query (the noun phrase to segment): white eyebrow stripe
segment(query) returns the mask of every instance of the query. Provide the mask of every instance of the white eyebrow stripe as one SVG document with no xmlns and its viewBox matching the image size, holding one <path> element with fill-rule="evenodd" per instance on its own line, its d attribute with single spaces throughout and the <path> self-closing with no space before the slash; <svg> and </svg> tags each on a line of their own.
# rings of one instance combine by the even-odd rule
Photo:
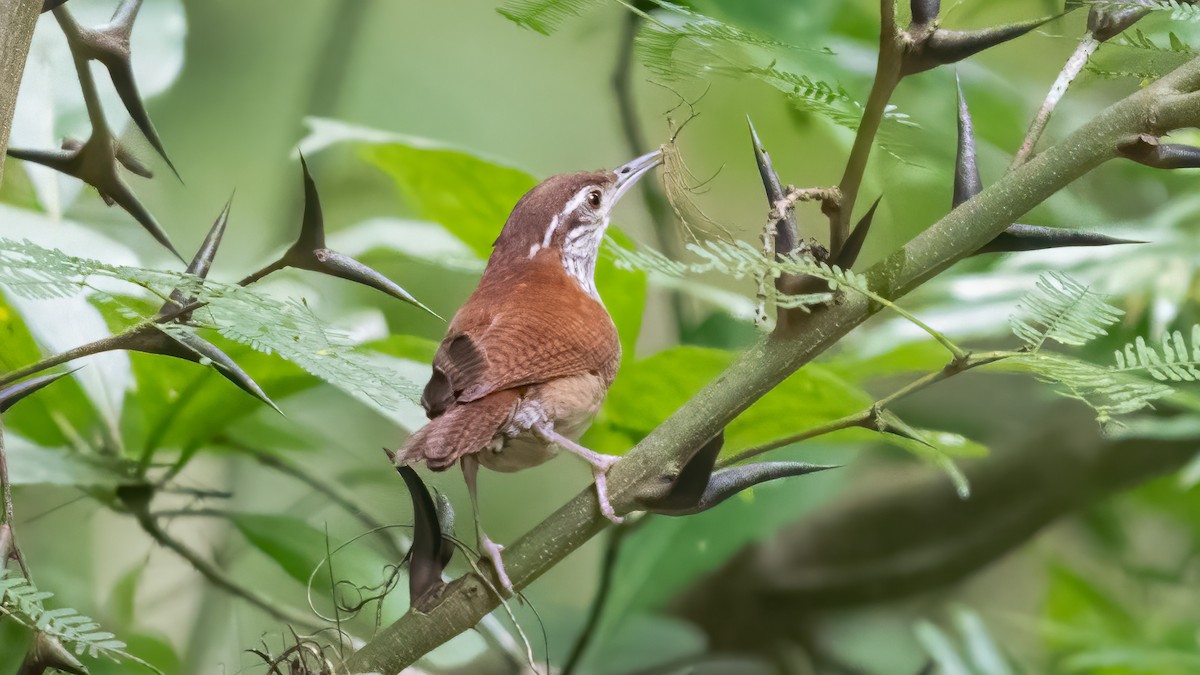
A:
<svg viewBox="0 0 1200 675">
<path fill-rule="evenodd" d="M 578 208 L 586 198 L 589 192 L 595 189 L 595 186 L 588 186 L 577 193 L 568 203 L 560 215 L 565 217 Z"/>
<path fill-rule="evenodd" d="M 554 233 L 559 226 L 560 222 L 560 216 L 556 215 L 552 220 L 550 225 L 547 230 L 541 244 L 542 248 L 546 248 L 550 246 L 551 240 Z"/>
</svg>

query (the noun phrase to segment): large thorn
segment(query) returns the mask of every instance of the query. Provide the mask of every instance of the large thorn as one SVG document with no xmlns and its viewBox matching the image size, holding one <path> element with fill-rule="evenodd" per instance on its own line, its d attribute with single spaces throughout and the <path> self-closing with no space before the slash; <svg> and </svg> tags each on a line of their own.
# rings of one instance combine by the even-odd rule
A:
<svg viewBox="0 0 1200 675">
<path fill-rule="evenodd" d="M 1101 233 L 1050 227 L 1019 224 L 1014 224 L 974 254 L 1029 251 L 1068 247 L 1081 247 L 1104 246 L 1122 244 L 1138 244 L 1147 242 L 1113 237 Z"/>
<path fill-rule="evenodd" d="M 845 269 L 852 267 L 860 254 L 872 224 L 875 213 L 882 200 L 882 194 L 873 204 L 866 214 L 860 219 L 834 260 L 835 265 Z"/>
<path fill-rule="evenodd" d="M 815 473 L 840 467 L 836 465 L 818 465 L 795 462 L 762 462 L 724 468 L 713 473 L 709 483 L 700 499 L 692 508 L 676 511 L 655 511 L 664 515 L 675 516 L 693 515 L 710 509 L 739 493 L 760 484 L 778 479 Z"/>
<path fill-rule="evenodd" d="M 15 158 L 40 164 L 83 181 L 95 188 L 109 205 L 116 203 L 130 215 L 161 244 L 183 261 L 181 256 L 159 223 L 134 194 L 117 171 L 118 163 L 136 173 L 142 174 L 146 171 L 143 166 L 115 144 L 106 133 L 94 133 L 86 143 L 70 140 L 65 141 L 61 150 L 45 151 L 9 148 L 7 154 Z"/>
<path fill-rule="evenodd" d="M 75 371 L 73 370 L 35 377 L 16 383 L 0 389 L 0 413 L 4 413 L 21 400 Z"/>
<path fill-rule="evenodd" d="M 965 31 L 954 31 L 942 29 L 934 30 L 911 57 L 905 59 L 905 74 L 914 74 L 942 65 L 958 62 L 985 50 L 1021 36 L 1062 15 L 1054 15 L 1037 19 L 979 30 Z"/>
<path fill-rule="evenodd" d="M 910 5 L 912 19 L 912 23 L 917 26 L 925 26 L 937 19 L 940 11 L 940 0 L 911 0 Z"/>
<path fill-rule="evenodd" d="M 975 138 L 972 119 L 962 90 L 961 83 L 956 72 L 956 79 L 958 110 L 958 142 L 952 206 L 956 208 L 982 191 L 983 186 L 978 167 Z"/>
<path fill-rule="evenodd" d="M 1099 246 L 1118 244 L 1141 243 L 1131 240 L 1120 239 L 1097 233 L 1031 225 L 1014 224 L 974 254 L 1029 251 L 1066 247 Z M 953 204 L 956 208 L 982 191 L 983 186 L 977 164 L 976 146 L 972 118 L 959 81 L 956 75 L 958 103 L 958 144 L 955 173 Z"/>
<path fill-rule="evenodd" d="M 414 469 L 404 465 L 394 467 L 405 482 L 413 502 L 414 528 L 413 541 L 409 556 L 409 581 L 411 602 L 416 606 L 420 600 L 443 586 L 442 573 L 449 556 L 443 549 L 449 545 L 443 535 L 443 530 L 434 501 L 424 483 Z M 385 448 L 385 452 L 391 462 L 395 464 L 395 455 Z"/>
<path fill-rule="evenodd" d="M 64 647 L 58 639 L 38 630 L 34 635 L 34 639 L 27 652 L 24 661 L 18 670 L 20 674 L 31 673 L 42 673 L 47 669 L 52 669 L 74 675 L 87 675 L 88 671 L 81 662 Z"/>
<path fill-rule="evenodd" d="M 756 161 L 769 206 L 773 209 L 777 203 L 785 199 L 786 194 L 774 169 L 769 155 L 763 146 L 751 119 L 747 115 L 747 121 L 751 135 Z M 789 209 L 783 214 L 783 218 L 776 223 L 775 247 L 777 255 L 791 253 L 796 249 L 798 242 L 798 230 L 795 212 Z"/>
<path fill-rule="evenodd" d="M 282 416 L 282 411 L 250 376 L 226 354 L 213 344 L 193 334 L 184 333 L 179 335 L 165 337 L 184 348 L 180 350 L 165 350 L 160 353 L 211 366 L 224 377 L 244 391 L 270 407 Z"/>
<path fill-rule="evenodd" d="M 1103 0 L 1091 3 L 1087 25 L 1088 32 L 1098 41 L 1104 42 L 1123 32 L 1148 14 L 1151 9 L 1132 6 L 1150 4 L 1144 0 L 1123 0 L 1106 4 Z"/>
<path fill-rule="evenodd" d="M 179 179 L 179 173 L 167 154 L 161 139 L 150 118 L 134 77 L 131 60 L 130 39 L 133 25 L 143 0 L 123 0 L 108 24 L 92 29 L 67 31 L 69 40 L 77 44 L 78 52 L 87 59 L 99 61 L 107 70 L 114 87 L 134 123 Z"/>
<path fill-rule="evenodd" d="M 189 265 L 186 272 L 201 279 L 205 279 L 210 269 L 226 229 L 232 201 L 232 195 L 210 229 L 205 239 Z M 187 305 L 194 303 L 194 298 L 186 297 L 182 291 L 177 289 L 172 291 L 169 301 L 164 304 L 157 314 L 159 318 L 175 312 Z M 180 314 L 173 319 L 180 322 L 187 321 L 191 313 Z"/>
<path fill-rule="evenodd" d="M 722 430 L 697 451 L 676 475 L 666 475 L 662 479 L 670 483 L 664 492 L 656 495 L 653 499 L 644 499 L 638 501 L 646 510 L 656 513 L 680 513 L 695 508 L 703 498 L 712 477 L 716 460 L 724 444 L 724 431 Z"/>
<path fill-rule="evenodd" d="M 1141 134 L 1135 139 L 1120 146 L 1119 153 L 1125 158 L 1153 168 L 1166 169 L 1200 168 L 1200 148 L 1193 146 L 1181 144 L 1162 144 L 1158 138 L 1147 134 Z"/>
<path fill-rule="evenodd" d="M 242 280 L 241 285 L 248 285 L 275 271 L 288 267 L 316 272 L 352 281 L 373 288 L 418 307 L 434 316 L 439 316 L 416 299 L 401 287 L 374 270 L 349 257 L 325 247 L 325 228 L 318 190 L 305 160 L 301 155 L 304 189 L 304 208 L 300 234 L 296 242 L 276 261 Z"/>
<path fill-rule="evenodd" d="M 124 181 L 113 171 L 109 176 L 108 184 L 104 186 L 95 185 L 102 195 L 106 195 L 129 214 L 148 232 L 161 244 L 182 261 L 182 256 L 173 244 L 163 228 L 149 211 L 138 199 Z"/>
</svg>

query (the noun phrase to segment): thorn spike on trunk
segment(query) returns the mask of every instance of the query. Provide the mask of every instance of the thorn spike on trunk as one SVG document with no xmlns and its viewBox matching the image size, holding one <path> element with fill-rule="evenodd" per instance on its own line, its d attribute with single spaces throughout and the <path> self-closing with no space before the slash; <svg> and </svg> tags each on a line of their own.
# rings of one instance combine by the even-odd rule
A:
<svg viewBox="0 0 1200 675">
<path fill-rule="evenodd" d="M 872 224 L 876 212 L 882 200 L 882 194 L 854 228 L 834 262 L 840 267 L 847 269 L 853 266 L 862 249 Z"/>
<path fill-rule="evenodd" d="M 443 559 L 448 559 L 441 549 L 446 545 L 434 502 L 427 488 L 415 470 L 408 466 L 395 466 L 396 470 L 405 482 L 412 500 L 414 521 L 413 541 L 409 556 L 409 572 L 410 600 L 415 604 L 423 597 L 443 584 L 441 575 L 444 568 Z M 395 459 L 389 451 L 389 459 Z"/>
<path fill-rule="evenodd" d="M 931 33 L 917 54 L 913 56 L 906 71 L 909 75 L 933 68 L 937 66 L 958 62 L 987 49 L 1019 37 L 1060 16 L 1055 15 L 1037 19 L 984 29 L 967 31 L 955 31 L 939 29 Z"/>
<path fill-rule="evenodd" d="M 62 378 L 74 372 L 79 369 L 73 369 L 66 371 L 35 377 L 0 388 L 0 413 L 4 413 L 18 402 Z"/>
<path fill-rule="evenodd" d="M 982 191 L 983 187 L 977 163 L 976 145 L 972 119 L 962 90 L 961 83 L 956 72 L 956 79 L 958 110 L 958 144 L 952 207 L 957 207 Z"/>
<path fill-rule="evenodd" d="M 1060 228 L 1019 224 L 1014 224 L 975 254 L 1019 252 L 1069 247 L 1084 247 L 1147 243 L 1143 241 L 1116 238 L 1100 233 Z"/>
<path fill-rule="evenodd" d="M 212 225 L 204 241 L 187 268 L 187 272 L 202 279 L 207 277 L 226 228 L 232 201 L 232 195 L 225 205 L 222 211 Z"/>
<path fill-rule="evenodd" d="M 1121 156 L 1152 168 L 1169 169 L 1200 168 L 1200 148 L 1182 144 L 1162 144 L 1158 138 L 1148 134 L 1141 134 L 1132 141 L 1122 144 L 1118 149 Z"/>
<path fill-rule="evenodd" d="M 769 208 L 774 208 L 775 204 L 784 199 L 786 195 L 768 153 L 765 149 L 749 116 L 746 117 L 752 141 L 756 162 L 764 188 Z M 777 255 L 794 252 L 798 244 L 798 229 L 795 214 L 789 211 L 781 220 L 777 221 L 775 229 L 775 250 Z"/>
</svg>

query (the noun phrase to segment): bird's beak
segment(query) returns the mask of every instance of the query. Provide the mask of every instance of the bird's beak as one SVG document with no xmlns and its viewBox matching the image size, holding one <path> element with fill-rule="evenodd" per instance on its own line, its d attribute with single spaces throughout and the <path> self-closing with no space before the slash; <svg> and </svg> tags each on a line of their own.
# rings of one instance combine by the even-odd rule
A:
<svg viewBox="0 0 1200 675">
<path fill-rule="evenodd" d="M 618 168 L 614 172 L 617 177 L 614 196 L 610 203 L 615 205 L 628 190 L 644 175 L 663 162 L 663 152 L 659 149 L 642 156 Z"/>
</svg>

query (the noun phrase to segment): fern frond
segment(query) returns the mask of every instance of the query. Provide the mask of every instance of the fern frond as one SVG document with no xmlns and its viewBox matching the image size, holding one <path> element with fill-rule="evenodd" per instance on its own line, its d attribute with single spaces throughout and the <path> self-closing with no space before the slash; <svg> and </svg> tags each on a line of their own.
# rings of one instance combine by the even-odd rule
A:
<svg viewBox="0 0 1200 675">
<path fill-rule="evenodd" d="M 648 247 L 639 246 L 637 251 L 629 251 L 610 239 L 609 244 L 619 267 L 680 277 L 692 274 L 720 273 L 737 279 L 748 278 L 777 278 L 782 275 L 805 275 L 815 277 L 826 282 L 832 292 L 851 290 L 893 310 L 927 332 L 956 356 L 964 355 L 947 337 L 930 327 L 915 316 L 873 290 L 868 279 L 852 271 L 820 261 L 802 252 L 778 256 L 766 256 L 758 249 L 744 241 L 731 242 L 715 240 L 688 244 L 686 249 L 703 260 L 697 263 L 685 263 L 672 260 L 663 254 Z M 776 306 L 803 309 L 827 302 L 832 298 L 828 292 L 794 296 L 775 294 Z"/>
<path fill-rule="evenodd" d="M 120 298 L 95 290 L 92 279 L 105 278 L 133 284 L 165 299 L 175 289 L 208 305 L 193 315 L 194 324 L 152 324 L 152 319 L 126 306 L 122 313 L 172 334 L 192 333 L 202 328 L 212 328 L 228 338 L 268 354 L 275 353 L 317 377 L 347 391 L 360 393 L 386 408 L 393 409 L 403 402 L 420 400 L 417 387 L 364 352 L 355 349 L 346 336 L 327 328 L 302 301 L 276 299 L 237 285 L 203 280 L 188 274 L 113 265 L 94 260 L 69 256 L 61 251 L 40 247 L 31 243 L 0 239 L 0 284 L 21 297 L 36 298 L 65 297 L 86 290 L 121 307 Z"/>
<path fill-rule="evenodd" d="M 1138 2 L 1115 0 L 1096 0 L 1088 4 L 1096 4 L 1108 9 L 1142 9 L 1154 12 L 1162 12 L 1169 13 L 1170 18 L 1176 20 L 1193 21 L 1200 20 L 1200 6 L 1178 0 L 1142 0 Z"/>
<path fill-rule="evenodd" d="M 1036 291 L 1025 295 L 1018 306 L 1019 312 L 1009 318 L 1013 332 L 1035 353 L 1049 340 L 1066 345 L 1079 346 L 1106 334 L 1108 328 L 1123 315 L 1123 311 L 1106 303 L 1101 296 L 1068 276 L 1058 272 L 1048 272 L 1039 278 Z"/>
<path fill-rule="evenodd" d="M 1106 422 L 1115 416 L 1133 413 L 1150 406 L 1155 401 L 1170 395 L 1175 391 L 1169 386 L 1140 377 L 1133 371 L 1116 369 L 1046 352 L 1017 355 L 1010 360 L 1012 365 L 1028 371 L 1040 380 L 1064 387 L 1063 394 L 1083 402 L 1095 410 L 1101 422 Z"/>
<path fill-rule="evenodd" d="M 1187 382 L 1200 382 L 1200 324 L 1192 326 L 1190 346 L 1181 331 L 1176 331 L 1166 334 L 1162 341 L 1161 351 L 1157 351 L 1140 336 L 1134 342 L 1115 352 L 1116 367 L 1113 372 L 1128 373 L 1145 372 L 1158 381 Z"/>
<path fill-rule="evenodd" d="M 101 630 L 99 624 L 71 608 L 45 609 L 43 602 L 53 597 L 53 593 L 41 591 L 26 578 L 8 569 L 0 568 L 0 612 L 32 630 L 40 631 L 57 639 L 80 655 L 86 654 L 92 657 L 106 657 L 115 661 L 129 660 L 148 665 L 126 652 L 127 645 L 115 637 L 112 633 Z"/>
<path fill-rule="evenodd" d="M 517 24 L 548 36 L 560 27 L 563 22 L 571 18 L 581 15 L 591 8 L 603 4 L 605 0 L 509 0 L 496 9 L 498 13 Z"/>
</svg>

